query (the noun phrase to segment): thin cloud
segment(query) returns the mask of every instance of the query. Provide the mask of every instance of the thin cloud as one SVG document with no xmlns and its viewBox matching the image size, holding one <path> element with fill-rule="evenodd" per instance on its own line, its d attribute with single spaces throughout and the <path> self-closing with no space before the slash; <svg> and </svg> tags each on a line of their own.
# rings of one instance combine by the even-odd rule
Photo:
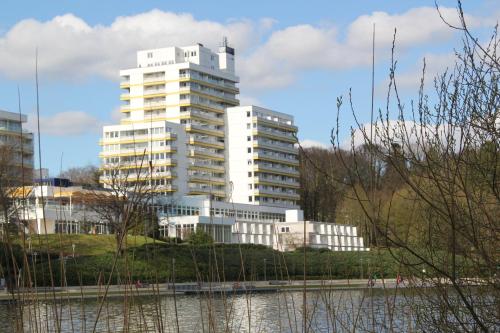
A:
<svg viewBox="0 0 500 333">
<path fill-rule="evenodd" d="M 315 140 L 309 139 L 303 139 L 305 140 L 300 140 L 300 144 L 302 148 L 314 148 L 312 147 L 319 148 L 327 149 L 330 147 L 326 144 Z"/>
<path fill-rule="evenodd" d="M 85 112 L 79 111 L 67 111 L 48 116 L 40 116 L 40 130 L 42 135 L 61 136 L 73 136 L 91 133 L 99 133 L 102 125 L 99 120 Z M 27 129 L 36 132 L 37 130 L 37 122 L 36 115 L 30 114 L 28 117 L 28 122 L 26 126 Z"/>
</svg>

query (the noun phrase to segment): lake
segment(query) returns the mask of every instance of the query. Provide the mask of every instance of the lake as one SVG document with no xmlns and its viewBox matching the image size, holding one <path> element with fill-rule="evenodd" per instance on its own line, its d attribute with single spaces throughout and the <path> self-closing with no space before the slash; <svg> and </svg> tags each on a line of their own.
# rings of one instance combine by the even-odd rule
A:
<svg viewBox="0 0 500 333">
<path fill-rule="evenodd" d="M 303 332 L 303 293 L 299 291 L 287 292 L 232 295 L 224 297 L 220 295 L 185 296 L 137 297 L 109 299 L 104 303 L 96 325 L 96 332 L 177 332 L 177 324 L 180 332 Z M 396 331 L 394 332 L 415 331 L 413 315 L 407 297 L 389 292 L 369 290 L 343 290 L 308 291 L 306 299 L 307 328 L 309 332 Z M 57 331 L 55 323 L 57 317 L 62 332 L 93 332 L 100 305 L 99 300 L 64 300 L 56 304 L 41 301 L 20 306 L 0 304 L 0 331 L 51 332 Z"/>
</svg>

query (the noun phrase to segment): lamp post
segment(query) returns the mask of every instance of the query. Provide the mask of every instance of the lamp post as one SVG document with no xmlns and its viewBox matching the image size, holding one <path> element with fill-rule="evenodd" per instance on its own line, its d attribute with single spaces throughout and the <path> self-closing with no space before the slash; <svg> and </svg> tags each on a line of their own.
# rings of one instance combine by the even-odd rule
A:
<svg viewBox="0 0 500 333">
<path fill-rule="evenodd" d="M 264 281 L 267 281 L 267 272 L 266 267 L 267 259 L 265 258 L 263 259 L 264 263 Z"/>
<path fill-rule="evenodd" d="M 74 259 L 75 256 L 75 248 L 76 246 L 73 242 L 72 247 L 72 255 Z"/>
</svg>

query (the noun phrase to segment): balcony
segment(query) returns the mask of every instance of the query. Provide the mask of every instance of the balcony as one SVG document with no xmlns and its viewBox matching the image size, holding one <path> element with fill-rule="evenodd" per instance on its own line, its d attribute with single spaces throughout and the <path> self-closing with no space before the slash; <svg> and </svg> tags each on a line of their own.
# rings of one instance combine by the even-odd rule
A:
<svg viewBox="0 0 500 333">
<path fill-rule="evenodd" d="M 253 147 L 256 148 L 265 148 L 289 153 L 298 154 L 298 148 L 294 147 L 293 145 L 289 145 L 278 143 L 271 142 L 261 139 L 257 139 L 253 141 Z"/>
<path fill-rule="evenodd" d="M 130 100 L 131 96 L 130 98 L 130 93 L 125 93 L 120 95 L 120 100 L 124 101 L 129 100 Z"/>
<path fill-rule="evenodd" d="M 120 88 L 125 89 L 130 87 L 130 82 L 129 80 L 125 80 L 121 82 L 120 83 Z"/>
<path fill-rule="evenodd" d="M 193 83 L 187 86 L 183 86 L 179 88 L 180 92 L 188 94 L 193 93 L 197 93 L 217 99 L 229 104 L 234 105 L 239 105 L 239 100 L 235 98 L 235 94 L 227 93 L 220 91 L 220 92 L 213 88 L 205 87 L 195 83 Z"/>
<path fill-rule="evenodd" d="M 154 85 L 163 84 L 165 83 L 165 75 L 163 74 L 161 75 L 156 75 L 144 76 L 143 81 L 143 85 L 146 86 L 150 86 Z"/>
<path fill-rule="evenodd" d="M 266 125 L 264 126 L 269 126 L 273 127 L 278 128 L 292 132 L 296 132 L 298 131 L 298 127 L 290 124 L 285 121 L 281 121 L 279 120 L 277 121 L 258 116 L 255 116 L 252 118 L 254 123 L 261 124 Z"/>
<path fill-rule="evenodd" d="M 239 94 L 239 90 L 236 86 L 235 83 L 220 79 L 220 80 L 213 79 L 206 75 L 202 75 L 193 71 L 185 74 L 180 74 L 181 81 L 198 81 L 201 83 L 221 89 L 229 91 L 235 94 Z"/>
<path fill-rule="evenodd" d="M 147 135 L 123 136 L 116 138 L 108 138 L 99 140 L 99 145 L 107 144 L 124 143 L 138 143 L 154 141 L 159 141 L 163 140 L 168 141 L 172 141 L 176 140 L 177 136 L 175 133 L 167 132 L 168 133 L 157 134 L 153 134 L 153 136 Z"/>
<path fill-rule="evenodd" d="M 185 128 L 186 132 L 192 132 L 205 134 L 220 137 L 224 137 L 224 132 L 221 130 L 214 129 L 206 126 L 201 125 L 187 124 L 186 124 Z"/>
<path fill-rule="evenodd" d="M 128 148 L 118 150 L 110 151 L 103 151 L 99 153 L 99 157 L 128 156 L 136 156 L 140 157 L 144 156 L 145 161 L 149 160 L 148 153 L 164 153 L 168 154 L 177 151 L 177 148 L 173 146 L 165 146 L 163 147 L 153 147 L 152 151 L 149 147 L 137 148 Z"/>
<path fill-rule="evenodd" d="M 217 171 L 224 171 L 226 166 L 214 164 L 210 161 L 204 160 L 196 160 L 198 161 L 191 162 L 189 166 L 188 165 L 188 169 L 192 170 L 201 169 L 207 169 Z"/>
<path fill-rule="evenodd" d="M 225 124 L 223 118 L 216 117 L 213 113 L 208 112 L 204 112 L 200 110 L 191 109 L 187 111 L 184 111 L 180 113 L 181 119 L 191 119 L 189 118 L 197 119 L 208 122 L 209 123 L 221 125 Z"/>
<path fill-rule="evenodd" d="M 213 195 L 219 197 L 224 197 L 225 195 L 225 191 L 221 189 L 215 189 L 210 185 L 189 183 L 188 186 L 189 195 L 197 195 L 201 194 L 208 195 Z"/>
<path fill-rule="evenodd" d="M 279 179 L 272 178 L 270 177 L 257 176 L 255 177 L 254 178 L 254 183 L 257 184 L 266 184 L 270 185 L 287 187 L 292 188 L 296 188 L 296 189 L 300 188 L 300 184 L 297 180 L 291 181 L 288 180 L 286 181 Z"/>
<path fill-rule="evenodd" d="M 166 94 L 166 90 L 164 89 L 149 89 L 143 91 L 144 98 L 149 98 L 165 96 Z"/>
<path fill-rule="evenodd" d="M 279 167 L 275 166 L 263 165 L 257 164 L 255 165 L 254 166 L 254 171 L 257 172 L 263 172 L 277 174 L 283 175 L 287 175 L 292 177 L 294 176 L 298 177 L 299 175 L 299 171 L 295 169 Z"/>
<path fill-rule="evenodd" d="M 126 112 L 125 113 L 132 111 L 131 110 L 130 104 L 124 104 L 126 105 L 121 105 L 120 110 L 120 112 L 124 113 L 122 112 Z"/>
<path fill-rule="evenodd" d="M 217 153 L 207 149 L 204 149 L 200 147 L 195 147 L 197 148 L 191 149 L 189 151 L 189 156 L 191 157 L 195 157 L 212 159 L 220 161 L 224 161 L 224 154 Z"/>
<path fill-rule="evenodd" d="M 209 147 L 219 149 L 225 149 L 224 142 L 222 142 L 218 141 L 211 138 L 202 138 L 190 137 L 187 143 L 191 145 L 196 145 L 205 147 Z"/>
<path fill-rule="evenodd" d="M 102 170 L 125 170 L 129 169 L 138 168 L 142 164 L 143 168 L 147 166 L 149 161 L 145 155 L 143 160 L 142 156 L 138 156 L 135 161 L 123 161 L 118 163 L 104 164 L 101 167 Z M 177 165 L 177 160 L 172 158 L 167 157 L 163 159 L 153 160 L 153 167 L 164 166 L 173 166 Z"/>
<path fill-rule="evenodd" d="M 128 173 L 127 176 L 132 179 L 148 180 L 149 179 L 171 179 L 177 177 L 177 176 L 176 172 L 171 171 L 163 172 L 153 172 L 153 174 L 150 174 L 148 170 L 143 172 L 139 172 L 139 173 L 134 172 L 132 173 Z"/>
<path fill-rule="evenodd" d="M 299 162 L 296 158 L 294 159 L 282 157 L 276 154 L 265 153 L 261 152 L 257 152 L 253 154 L 254 159 L 261 160 L 266 160 L 274 162 L 281 163 L 289 165 L 298 166 Z"/>
<path fill-rule="evenodd" d="M 267 189 L 255 189 L 254 191 L 254 195 L 265 196 L 272 197 L 276 197 L 293 200 L 298 200 L 300 199 L 300 195 L 296 193 L 292 192 L 288 192 L 278 191 Z"/>
<path fill-rule="evenodd" d="M 223 113 L 225 109 L 225 107 L 221 105 L 206 98 L 200 98 L 199 96 L 187 95 L 186 94 L 187 97 L 180 99 L 180 105 L 183 106 L 196 106 L 203 109 L 214 112 L 219 113 Z"/>
<path fill-rule="evenodd" d="M 285 133 L 281 131 L 275 130 L 261 126 L 256 126 L 258 127 L 253 129 L 253 133 L 254 137 L 255 135 L 269 138 L 273 139 L 292 143 L 296 143 L 297 141 L 295 137 L 291 134 Z"/>
<path fill-rule="evenodd" d="M 225 183 L 225 178 L 221 177 L 211 176 L 213 175 L 199 174 L 193 174 L 188 176 L 189 178 L 189 182 L 195 182 L 208 183 L 220 185 L 224 185 Z"/>
</svg>

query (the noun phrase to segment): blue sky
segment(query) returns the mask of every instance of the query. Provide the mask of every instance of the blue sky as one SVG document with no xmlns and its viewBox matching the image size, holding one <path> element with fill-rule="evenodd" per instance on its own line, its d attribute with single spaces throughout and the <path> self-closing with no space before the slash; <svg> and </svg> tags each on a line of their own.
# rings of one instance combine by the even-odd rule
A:
<svg viewBox="0 0 500 333">
<path fill-rule="evenodd" d="M 52 175 L 58 174 L 62 164 L 62 169 L 89 164 L 98 164 L 98 141 L 102 124 L 116 123 L 119 104 L 118 69 L 135 66 L 135 51 L 144 48 L 183 45 L 199 42 L 214 48 L 225 34 L 237 52 L 237 70 L 241 80 L 241 103 L 252 103 L 294 115 L 300 130 L 299 137 L 305 144 L 328 144 L 331 129 L 335 124 L 335 105 L 337 96 L 346 94 L 352 88 L 356 112 L 363 123 L 369 122 L 370 96 L 371 26 L 376 23 L 376 107 L 384 107 L 385 89 L 393 30 L 398 29 L 397 45 L 398 73 L 403 97 L 408 101 L 416 92 L 422 58 L 427 58 L 429 77 L 453 65 L 453 49 L 460 46 L 460 34 L 449 29 L 441 22 L 434 7 L 434 1 L 271 1 L 110 1 L 45 1 L 2 1 L 0 15 L 0 108 L 17 112 L 17 85 L 21 89 L 22 109 L 31 119 L 29 126 L 33 127 L 35 103 L 34 67 L 35 49 L 39 49 L 40 102 L 42 133 L 42 167 L 49 167 Z M 481 38 L 485 39 L 500 16 L 500 5 L 497 0 L 466 1 L 464 6 L 471 28 Z M 340 133 L 343 140 L 348 138 L 354 120 L 347 107 L 341 111 Z M 456 20 L 455 1 L 438 1 L 449 21 Z"/>
</svg>

